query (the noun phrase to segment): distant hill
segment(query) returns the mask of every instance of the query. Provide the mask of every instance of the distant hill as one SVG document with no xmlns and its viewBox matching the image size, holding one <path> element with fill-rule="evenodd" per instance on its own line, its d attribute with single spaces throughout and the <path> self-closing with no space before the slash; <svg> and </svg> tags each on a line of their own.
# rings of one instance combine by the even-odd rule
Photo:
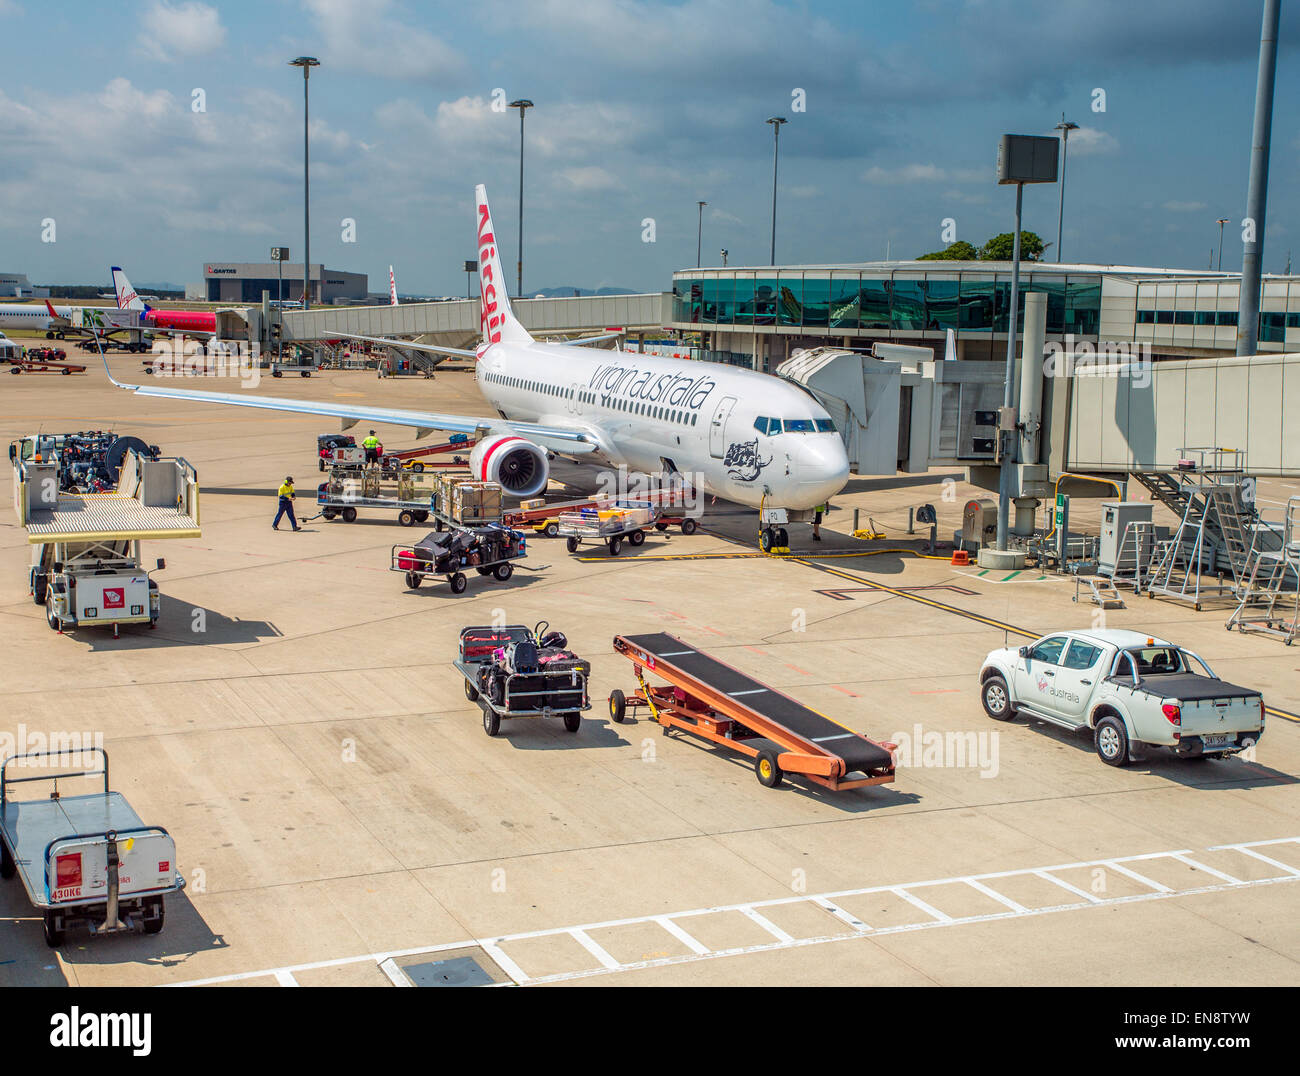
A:
<svg viewBox="0 0 1300 1076">
<path fill-rule="evenodd" d="M 607 296 L 639 294 L 636 290 L 623 287 L 604 287 L 596 289 L 585 289 L 572 286 L 561 286 L 536 289 L 527 289 L 528 297 L 562 298 L 580 296 Z"/>
</svg>

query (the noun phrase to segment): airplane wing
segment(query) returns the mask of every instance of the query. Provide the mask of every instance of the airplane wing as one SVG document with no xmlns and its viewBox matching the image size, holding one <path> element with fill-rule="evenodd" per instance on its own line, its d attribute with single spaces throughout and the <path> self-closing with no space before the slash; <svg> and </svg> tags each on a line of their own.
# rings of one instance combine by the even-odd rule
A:
<svg viewBox="0 0 1300 1076">
<path fill-rule="evenodd" d="M 470 358 L 477 358 L 476 351 L 390 338 L 379 337 L 329 330 L 329 337 L 354 340 L 409 349 Z"/>
<path fill-rule="evenodd" d="M 491 417 L 475 417 L 442 413 L 411 411 L 359 405 L 260 396 L 238 392 L 230 393 L 188 390 L 158 385 L 136 385 L 119 382 L 114 378 L 104 355 L 104 366 L 110 380 L 116 386 L 146 397 L 255 408 L 338 418 L 346 429 L 362 421 L 387 423 L 415 428 L 418 438 L 437 430 L 475 435 L 490 429 L 506 429 L 541 446 L 566 455 L 582 455 L 595 451 L 598 447 L 589 434 L 579 429 L 512 421 Z"/>
</svg>

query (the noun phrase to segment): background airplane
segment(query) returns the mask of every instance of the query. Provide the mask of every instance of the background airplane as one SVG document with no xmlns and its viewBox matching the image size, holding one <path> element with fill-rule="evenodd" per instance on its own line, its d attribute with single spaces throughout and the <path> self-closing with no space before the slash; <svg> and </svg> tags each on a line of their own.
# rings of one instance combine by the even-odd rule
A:
<svg viewBox="0 0 1300 1076">
<path fill-rule="evenodd" d="M 191 335 L 216 335 L 216 317 L 214 312 L 207 311 L 164 310 L 152 308 L 140 298 L 120 267 L 113 266 L 111 270 L 117 304 L 120 310 L 137 311 L 140 325 L 152 328 Z"/>
</svg>

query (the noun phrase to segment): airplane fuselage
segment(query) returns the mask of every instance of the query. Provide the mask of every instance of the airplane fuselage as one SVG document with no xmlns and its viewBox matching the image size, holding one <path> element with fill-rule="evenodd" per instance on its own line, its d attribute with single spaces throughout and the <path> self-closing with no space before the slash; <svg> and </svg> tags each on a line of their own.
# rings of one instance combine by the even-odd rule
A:
<svg viewBox="0 0 1300 1076">
<path fill-rule="evenodd" d="M 481 347 L 477 370 L 480 391 L 502 419 L 583 428 L 600 447 L 597 457 L 605 463 L 640 472 L 674 470 L 683 473 L 697 489 L 746 505 L 806 509 L 823 504 L 843 488 L 849 473 L 844 444 L 825 410 L 808 393 L 778 378 L 723 364 L 562 345 L 502 343 Z"/>
</svg>

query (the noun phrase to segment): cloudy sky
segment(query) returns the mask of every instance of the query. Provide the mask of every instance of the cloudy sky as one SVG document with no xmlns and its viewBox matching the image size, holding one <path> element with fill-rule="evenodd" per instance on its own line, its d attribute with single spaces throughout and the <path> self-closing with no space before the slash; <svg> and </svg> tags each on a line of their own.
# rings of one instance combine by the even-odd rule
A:
<svg viewBox="0 0 1300 1076">
<path fill-rule="evenodd" d="M 147 0 L 121 3 L 0 0 L 0 270 L 25 272 L 36 282 L 108 282 L 108 265 L 122 263 L 135 281 L 197 281 L 205 260 L 264 260 L 275 243 L 302 255 L 301 75 L 285 61 L 304 52 L 322 60 L 312 79 L 312 260 L 370 275 L 372 289 L 382 291 L 391 262 L 403 293 L 454 294 L 464 289 L 463 260 L 473 256 L 472 186 L 486 182 L 512 269 L 518 180 L 518 113 L 493 110 L 493 99 L 528 97 L 524 289 L 562 285 L 666 288 L 672 271 L 695 263 L 696 201 L 704 198 L 704 264 L 726 246 L 733 266 L 768 262 L 773 114 L 790 118 L 782 130 L 777 261 L 814 263 L 911 256 L 940 247 L 942 220 L 954 218 L 958 237 L 976 243 L 1013 225 L 1014 193 L 992 181 L 997 140 L 1003 132 L 1049 133 L 1062 114 L 1080 126 L 1070 144 L 1064 251 L 1069 260 L 1205 268 L 1218 236 L 1216 218 L 1244 216 L 1262 0 L 807 0 L 582 0 L 486 0 L 452 5 L 400 0 Z M 1300 88 L 1300 14 L 1283 8 L 1265 270 L 1282 271 L 1292 246 L 1300 263 L 1297 92 Z M 1026 190 L 1026 227 L 1056 239 L 1056 187 Z M 1239 224 L 1225 231 L 1224 267 L 1241 265 Z M 355 243 L 343 242 L 343 219 L 356 220 Z M 56 242 L 42 242 L 44 219 L 54 218 Z M 654 243 L 643 242 L 645 218 L 654 219 Z"/>
</svg>

